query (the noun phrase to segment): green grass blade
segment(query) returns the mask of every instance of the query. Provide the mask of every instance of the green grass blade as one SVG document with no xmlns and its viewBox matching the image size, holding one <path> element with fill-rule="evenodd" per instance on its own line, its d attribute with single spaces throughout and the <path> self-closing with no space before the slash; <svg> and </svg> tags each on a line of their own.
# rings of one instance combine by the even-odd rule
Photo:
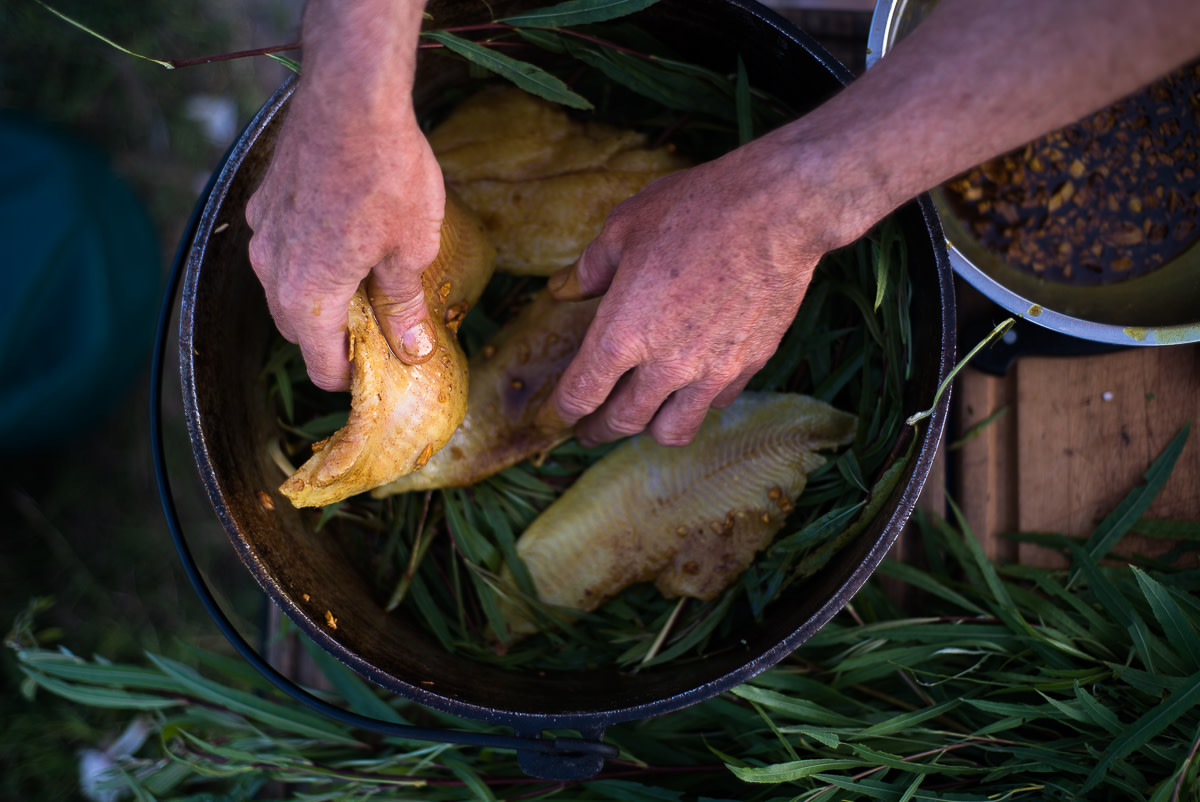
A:
<svg viewBox="0 0 1200 802">
<path fill-rule="evenodd" d="M 1124 733 L 1113 741 L 1103 757 L 1087 777 L 1079 793 L 1087 794 L 1103 780 L 1115 762 L 1124 758 L 1140 748 L 1200 702 L 1200 672 L 1188 677 L 1181 689 L 1159 704 L 1145 713 L 1129 726 Z"/>
<path fill-rule="evenodd" d="M 132 710 L 156 710 L 183 704 L 184 700 L 144 694 L 137 694 L 114 688 L 78 685 L 52 678 L 22 666 L 21 672 L 39 686 L 50 692 L 76 703 L 95 707 Z"/>
<path fill-rule="evenodd" d="M 134 52 L 118 44 L 80 22 L 72 18 L 39 0 L 34 0 L 48 11 L 69 24 L 125 54 L 144 60 L 149 61 L 170 70 L 174 70 L 174 65 L 170 62 L 157 59 Z"/>
<path fill-rule="evenodd" d="M 229 688 L 201 676 L 192 669 L 167 658 L 148 653 L 148 658 L 168 676 L 180 682 L 190 695 L 282 730 L 330 742 L 345 744 L 354 744 L 358 741 L 346 734 L 345 730 L 324 717 L 294 709 L 286 705 L 269 701 L 256 695 Z"/>
<path fill-rule="evenodd" d="M 404 719 L 389 705 L 357 674 L 340 662 L 302 633 L 297 633 L 309 657 L 346 703 L 350 710 L 365 716 L 393 723 L 405 724 Z"/>
<path fill-rule="evenodd" d="M 817 758 L 785 762 L 759 767 L 743 767 L 728 765 L 730 771 L 742 781 L 752 783 L 779 783 L 790 782 L 826 772 L 868 767 L 863 761 L 851 759 L 838 759 Z"/>
<path fill-rule="evenodd" d="M 1145 483 L 1129 493 L 1102 522 L 1085 544 L 1086 551 L 1096 560 L 1100 559 L 1139 521 L 1171 474 L 1176 461 L 1185 446 L 1190 430 L 1190 422 L 1184 426 L 1147 470 L 1144 475 Z M 1067 583 L 1069 587 L 1079 576 L 1079 569 L 1073 569 Z"/>
<path fill-rule="evenodd" d="M 1192 624 L 1166 588 L 1137 567 L 1131 567 L 1143 594 L 1149 603 L 1153 613 L 1166 635 L 1168 642 L 1179 656 L 1186 661 L 1191 670 L 1200 670 L 1200 637 Z"/>
<path fill-rule="evenodd" d="M 514 59 L 482 45 L 443 31 L 428 31 L 420 36 L 440 44 L 471 62 L 511 81 L 520 88 L 552 102 L 583 110 L 592 110 L 591 102 L 569 89 L 563 81 L 534 65 Z"/>
<path fill-rule="evenodd" d="M 531 11 L 504 18 L 498 22 L 519 26 L 540 27 L 567 27 L 602 22 L 628 15 L 645 9 L 655 4 L 658 0 L 569 0 L 554 6 Z"/>
</svg>

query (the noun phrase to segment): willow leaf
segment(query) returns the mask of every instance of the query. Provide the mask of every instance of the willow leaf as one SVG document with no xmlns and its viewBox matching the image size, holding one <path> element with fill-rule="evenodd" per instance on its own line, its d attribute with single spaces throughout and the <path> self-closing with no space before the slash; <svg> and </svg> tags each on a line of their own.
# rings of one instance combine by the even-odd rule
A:
<svg viewBox="0 0 1200 802">
<path fill-rule="evenodd" d="M 512 82 L 520 88 L 552 102 L 583 110 L 593 110 L 591 102 L 574 92 L 561 80 L 533 64 L 514 59 L 485 46 L 443 31 L 427 31 L 420 36 L 436 42 L 470 61 Z"/>
<path fill-rule="evenodd" d="M 516 26 L 545 27 L 567 27 L 602 22 L 628 15 L 645 9 L 655 4 L 659 0 L 570 0 L 551 7 L 531 11 L 501 19 L 500 22 Z"/>
<path fill-rule="evenodd" d="M 1082 708 L 1086 709 L 1091 720 L 1111 733 L 1116 734 L 1122 731 L 1124 727 L 1117 715 L 1101 703 L 1076 681 L 1074 690 L 1076 697 Z"/>
<path fill-rule="evenodd" d="M 94 686 L 78 685 L 52 678 L 38 672 L 22 667 L 22 672 L 37 685 L 57 695 L 76 703 L 95 707 L 134 710 L 155 710 L 184 704 L 182 699 L 133 693 L 119 689 Z"/>
<path fill-rule="evenodd" d="M 826 772 L 869 767 L 862 760 L 817 758 L 785 762 L 759 767 L 742 767 L 731 765 L 727 766 L 732 773 L 744 782 L 757 783 L 779 783 L 790 782 Z"/>
<path fill-rule="evenodd" d="M 874 749 L 858 744 L 851 744 L 850 749 L 858 756 L 870 765 L 883 766 L 907 772 L 912 772 L 922 774 L 940 774 L 946 776 L 953 776 L 976 771 L 973 766 L 959 766 L 928 764 L 905 759 L 901 756 Z"/>
<path fill-rule="evenodd" d="M 886 721 L 877 723 L 863 729 L 853 736 L 858 739 L 878 737 L 892 735 L 917 726 L 932 718 L 944 715 L 957 708 L 963 700 L 956 698 L 925 709 L 898 715 Z"/>
<path fill-rule="evenodd" d="M 1147 470 L 1144 475 L 1145 483 L 1129 493 L 1100 524 L 1085 545 L 1085 549 L 1095 560 L 1099 560 L 1139 521 L 1171 474 L 1176 461 L 1185 446 L 1190 430 L 1190 422 L 1184 426 Z M 1072 570 L 1068 583 L 1069 588 L 1078 577 L 1080 572 L 1077 568 Z"/>
<path fill-rule="evenodd" d="M 1131 567 L 1141 589 L 1150 606 L 1155 617 L 1165 633 L 1168 641 L 1178 655 L 1187 661 L 1191 670 L 1200 670 L 1200 637 L 1191 623 L 1166 588 L 1137 567 Z"/>
<path fill-rule="evenodd" d="M 944 581 L 911 565 L 887 558 L 877 570 L 880 575 L 893 577 L 948 602 L 963 610 L 982 616 L 987 612 L 980 606 L 952 588 Z"/>
<path fill-rule="evenodd" d="M 346 703 L 350 710 L 364 716 L 400 724 L 406 723 L 403 718 L 355 673 L 302 633 L 296 633 L 309 657 L 320 671 Z"/>
<path fill-rule="evenodd" d="M 1143 518 L 1132 526 L 1132 531 L 1147 537 L 1177 540 L 1200 541 L 1200 521 L 1147 519 Z"/>
<path fill-rule="evenodd" d="M 724 120 L 733 121 L 736 117 L 736 108 L 731 94 L 705 80 L 686 73 L 673 71 L 658 60 L 650 60 L 616 50 L 585 45 L 572 41 L 564 41 L 565 49 L 578 60 L 603 72 L 606 77 L 636 93 L 668 108 L 686 112 L 702 112 Z"/>
<path fill-rule="evenodd" d="M 120 45 L 85 25 L 50 6 L 40 0 L 34 0 L 48 11 L 71 25 L 125 54 L 154 63 L 169 70 L 176 69 L 172 62 L 157 59 L 134 52 Z"/>
<path fill-rule="evenodd" d="M 1114 740 L 1103 757 L 1088 776 L 1080 790 L 1080 794 L 1086 794 L 1100 783 L 1115 763 L 1140 748 L 1200 702 L 1200 671 L 1187 678 L 1180 690 L 1158 705 L 1146 712 L 1128 727 L 1123 734 Z"/>
<path fill-rule="evenodd" d="M 344 744 L 354 744 L 359 743 L 327 718 L 293 709 L 286 705 L 273 702 L 252 694 L 229 688 L 201 676 L 192 669 L 167 658 L 148 653 L 148 658 L 168 676 L 180 682 L 190 694 L 206 701 L 279 729 L 327 741 Z"/>
<path fill-rule="evenodd" d="M 153 670 L 139 667 L 86 662 L 75 657 L 56 652 L 37 650 L 19 653 L 18 657 L 21 663 L 40 673 L 71 682 L 122 688 L 131 688 L 160 691 L 177 694 L 182 692 L 182 687 L 176 682 Z"/>
<path fill-rule="evenodd" d="M 805 699 L 795 698 L 749 684 L 735 687 L 730 693 L 748 701 L 757 703 L 768 709 L 810 724 L 838 727 L 851 727 L 859 724 L 857 720 L 827 709 Z"/>
</svg>

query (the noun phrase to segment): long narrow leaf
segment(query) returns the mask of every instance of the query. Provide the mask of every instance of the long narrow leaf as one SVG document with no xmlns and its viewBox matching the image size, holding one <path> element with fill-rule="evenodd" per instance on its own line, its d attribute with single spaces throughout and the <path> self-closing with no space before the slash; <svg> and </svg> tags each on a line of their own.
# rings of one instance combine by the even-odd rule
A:
<svg viewBox="0 0 1200 802">
<path fill-rule="evenodd" d="M 655 4 L 659 0 L 569 0 L 552 7 L 530 11 L 501 19 L 499 22 L 515 25 L 535 27 L 568 27 L 607 21 L 643 10 Z"/>
<path fill-rule="evenodd" d="M 420 36 L 436 42 L 472 62 L 498 75 L 511 81 L 519 87 L 552 102 L 583 110 L 591 110 L 593 106 L 590 101 L 574 92 L 561 80 L 535 65 L 514 59 L 485 46 L 443 31 L 427 31 Z"/>
<path fill-rule="evenodd" d="M 1147 470 L 1144 475 L 1145 483 L 1129 493 L 1102 522 L 1085 544 L 1086 551 L 1097 561 L 1104 557 L 1119 540 L 1139 521 L 1171 474 L 1176 461 L 1185 446 L 1190 430 L 1190 422 L 1184 426 Z M 1074 568 L 1068 580 L 1068 587 L 1079 577 L 1079 570 Z"/>
<path fill-rule="evenodd" d="M 246 693 L 229 688 L 201 676 L 192 669 L 167 658 L 148 653 L 148 658 L 166 674 L 181 683 L 190 693 L 204 700 L 277 728 L 309 737 L 345 744 L 358 743 L 355 739 L 346 734 L 345 730 L 326 718 L 311 714 Z"/>
<path fill-rule="evenodd" d="M 1086 794 L 1098 785 L 1115 763 L 1143 745 L 1200 702 L 1200 672 L 1188 677 L 1182 688 L 1160 704 L 1145 713 L 1111 744 L 1105 754 L 1086 779 L 1080 793 Z"/>
</svg>

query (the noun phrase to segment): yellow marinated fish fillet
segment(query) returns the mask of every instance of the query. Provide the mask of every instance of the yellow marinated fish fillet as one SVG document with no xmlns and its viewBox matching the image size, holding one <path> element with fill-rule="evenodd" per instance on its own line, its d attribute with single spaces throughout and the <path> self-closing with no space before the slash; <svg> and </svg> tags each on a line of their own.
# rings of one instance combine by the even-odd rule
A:
<svg viewBox="0 0 1200 802">
<path fill-rule="evenodd" d="M 560 107 L 512 87 L 496 87 L 467 99 L 430 133 L 429 140 L 448 182 L 479 215 L 497 250 L 497 270 L 528 275 L 547 275 L 576 260 L 588 243 L 598 235 L 610 210 L 654 179 L 690 165 L 670 148 L 647 148 L 645 135 L 602 123 L 576 121 Z"/>
<path fill-rule="evenodd" d="M 848 445 L 855 437 L 857 418 L 810 397 L 796 394 L 746 392 L 727 409 L 711 409 L 693 443 L 681 448 L 660 446 L 645 434 L 629 439 L 592 466 L 521 534 L 516 547 L 531 576 L 541 603 L 590 612 L 631 584 L 652 581 L 665 597 L 715 598 L 777 534 L 806 483 L 807 475 L 826 461 L 817 451 Z M 525 607 L 514 602 L 503 610 L 512 635 L 537 631 Z M 512 573 L 505 572 L 504 581 L 513 586 Z"/>
<path fill-rule="evenodd" d="M 493 271 L 495 252 L 474 215 L 449 191 L 438 256 L 422 275 L 426 301 L 437 337 L 438 347 L 431 359 L 419 365 L 406 365 L 394 356 L 377 322 L 364 285 L 355 293 L 349 308 L 349 354 L 352 368 L 350 413 L 346 426 L 313 446 L 314 455 L 281 485 L 280 490 L 297 507 L 323 506 L 381 486 L 419 468 L 447 442 L 466 414 L 468 387 L 467 360 L 454 334 L 467 308 L 477 300 Z"/>
<path fill-rule="evenodd" d="M 545 453 L 571 436 L 573 427 L 551 432 L 535 425 L 535 416 L 580 346 L 600 299 L 572 303 L 555 301 L 543 288 L 469 362 L 470 383 L 466 417 L 445 446 L 433 455 L 423 467 L 371 492 L 376 497 L 415 490 L 467 486 L 533 456 Z"/>
</svg>

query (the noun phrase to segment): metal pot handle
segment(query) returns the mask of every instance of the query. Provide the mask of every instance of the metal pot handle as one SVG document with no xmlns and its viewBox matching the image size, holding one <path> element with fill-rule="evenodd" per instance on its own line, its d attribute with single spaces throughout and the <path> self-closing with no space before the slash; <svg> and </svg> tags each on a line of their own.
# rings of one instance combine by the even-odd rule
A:
<svg viewBox="0 0 1200 802">
<path fill-rule="evenodd" d="M 162 391 L 164 358 L 175 299 L 186 259 L 201 216 L 218 175 L 229 157 L 228 151 L 211 176 L 194 209 L 174 258 L 161 306 L 151 369 L 150 408 L 151 443 L 157 488 L 170 533 L 185 572 L 210 617 L 237 652 L 281 692 L 317 712 L 350 726 L 400 738 L 517 751 L 520 768 L 531 777 L 562 781 L 587 779 L 601 771 L 605 760 L 619 755 L 616 746 L 602 742 L 603 726 L 581 729 L 582 738 L 542 738 L 539 728 L 517 725 L 514 737 L 412 726 L 361 715 L 329 703 L 302 688 L 272 666 L 240 634 L 221 608 L 204 579 L 183 533 L 169 479 L 162 434 Z"/>
</svg>

